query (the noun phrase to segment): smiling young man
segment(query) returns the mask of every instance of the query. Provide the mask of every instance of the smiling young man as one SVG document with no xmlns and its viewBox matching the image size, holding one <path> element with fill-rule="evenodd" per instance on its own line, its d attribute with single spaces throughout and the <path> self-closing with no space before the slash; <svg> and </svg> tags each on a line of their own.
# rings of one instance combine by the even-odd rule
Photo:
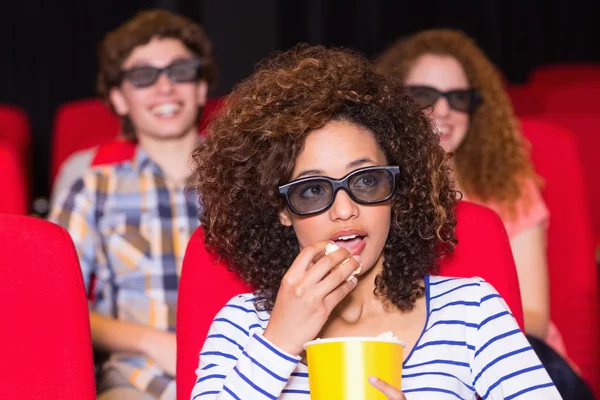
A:
<svg viewBox="0 0 600 400">
<path fill-rule="evenodd" d="M 175 399 L 174 381 L 176 358 L 175 319 L 178 284 L 182 261 L 188 240 L 198 225 L 198 215 L 202 210 L 195 195 L 185 193 L 185 182 L 190 172 L 189 156 L 198 138 L 197 123 L 206 100 L 208 85 L 214 82 L 215 72 L 209 42 L 201 27 L 185 18 L 159 10 L 142 12 L 106 36 L 100 47 L 99 91 L 122 120 L 122 131 L 126 139 L 135 143 L 135 150 L 129 159 L 91 168 L 63 194 L 49 217 L 68 230 L 76 245 L 87 290 L 93 290 L 90 318 L 93 344 L 112 355 L 102 367 L 98 383 L 99 399 Z"/>
</svg>

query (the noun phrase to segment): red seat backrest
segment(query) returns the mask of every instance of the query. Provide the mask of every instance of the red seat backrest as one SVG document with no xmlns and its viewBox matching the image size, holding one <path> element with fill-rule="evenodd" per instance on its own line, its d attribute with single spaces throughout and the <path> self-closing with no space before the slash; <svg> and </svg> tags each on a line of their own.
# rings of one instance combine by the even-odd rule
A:
<svg viewBox="0 0 600 400">
<path fill-rule="evenodd" d="M 223 107 L 225 101 L 225 97 L 220 97 L 216 98 L 208 99 L 205 105 L 199 127 L 200 134 L 205 134 L 205 131 L 211 121 L 216 117 Z"/>
<path fill-rule="evenodd" d="M 0 213 L 25 215 L 27 212 L 27 196 L 28 186 L 22 163 L 19 159 L 16 149 L 12 146 L 0 142 Z"/>
<path fill-rule="evenodd" d="M 505 89 L 511 101 L 515 114 L 520 116 L 525 115 L 536 114 L 542 110 L 542 101 L 541 103 L 542 94 L 533 86 L 528 84 L 518 85 L 511 84 L 506 86 Z"/>
<path fill-rule="evenodd" d="M 573 132 L 583 169 L 585 184 L 591 207 L 592 223 L 596 245 L 600 245 L 600 206 L 600 168 L 598 164 L 598 156 L 600 149 L 600 113 L 595 114 L 583 113 L 546 113 L 538 116 L 543 120 L 557 124 L 568 129 Z"/>
<path fill-rule="evenodd" d="M 459 242 L 454 251 L 440 260 L 440 275 L 459 277 L 468 277 L 479 276 L 488 281 L 502 296 L 511 310 L 521 328 L 524 328 L 523 313 L 517 273 L 508 237 L 503 223 L 499 216 L 489 208 L 465 201 L 460 201 L 457 206 L 456 211 L 457 224 L 456 229 L 456 236 Z"/>
<path fill-rule="evenodd" d="M 600 103 L 598 100 L 598 95 L 600 92 L 600 75 L 597 81 L 589 81 L 568 83 L 547 89 L 542 97 L 542 105 L 541 109 L 544 113 L 585 112 L 600 114 Z"/>
<path fill-rule="evenodd" d="M 119 119 L 101 99 L 84 99 L 65 103 L 59 108 L 55 116 L 51 168 L 51 182 L 56 176 L 62 163 L 72 154 L 77 151 L 112 142 L 117 138 L 120 130 L 120 124 Z M 223 98 L 207 99 L 202 119 L 198 130 L 202 133 L 211 117 L 222 107 Z"/>
<path fill-rule="evenodd" d="M 72 154 L 80 150 L 111 142 L 118 136 L 120 128 L 119 119 L 101 99 L 84 99 L 69 102 L 62 105 L 57 110 L 54 122 L 51 161 L 51 182 L 56 176 L 62 163 Z"/>
<path fill-rule="evenodd" d="M 17 106 L 4 104 L 0 106 L 0 141 L 6 141 L 17 149 L 23 168 L 27 167 L 29 149 L 31 140 L 31 135 L 29 123 L 27 115 L 23 109 Z"/>
<path fill-rule="evenodd" d="M 532 144 L 532 159 L 537 171 L 546 182 L 542 193 L 550 213 L 548 232 L 548 261 L 550 286 L 551 318 L 563 336 L 568 354 L 582 370 L 584 376 L 594 387 L 596 393 L 600 396 L 600 300 L 598 288 L 598 271 L 594 259 L 591 222 L 588 199 L 584 182 L 582 165 L 579 156 L 574 135 L 567 129 L 539 119 L 525 117 L 522 121 L 522 129 L 525 136 Z"/>
<path fill-rule="evenodd" d="M 0 282 L 0 317 L 3 327 L 0 331 L 0 383 L 2 400 L 42 399 L 49 400 L 95 400 L 94 372 L 87 300 L 77 255 L 69 234 L 59 226 L 43 220 L 24 216 L 0 215 L 0 268 L 2 272 Z"/>
<path fill-rule="evenodd" d="M 233 273 L 227 270 L 225 262 L 219 261 L 216 255 L 208 252 L 204 245 L 202 228 L 198 228 L 187 246 L 179 288 L 177 319 L 177 399 L 188 400 L 195 381 L 195 370 L 198 365 L 199 354 L 213 319 L 220 309 L 235 295 L 252 291 L 250 287 L 245 284 Z M 454 253 L 442 259 L 440 273 L 444 275 L 465 277 L 480 276 L 492 283 L 506 301 L 522 328 L 523 318 L 517 274 L 508 239 L 504 226 L 500 219 L 492 210 L 462 200 L 457 207 L 456 213 L 458 222 L 456 232 L 459 243 Z"/>
<path fill-rule="evenodd" d="M 548 89 L 569 83 L 587 81 L 600 80 L 600 63 L 558 63 L 540 66 L 534 69 L 529 76 L 529 82 L 536 87 L 541 88 Z"/>
</svg>

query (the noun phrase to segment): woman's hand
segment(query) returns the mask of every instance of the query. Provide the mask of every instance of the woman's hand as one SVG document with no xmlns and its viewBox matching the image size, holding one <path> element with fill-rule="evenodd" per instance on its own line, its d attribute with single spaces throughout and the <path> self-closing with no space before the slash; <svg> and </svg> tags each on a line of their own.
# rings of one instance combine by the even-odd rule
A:
<svg viewBox="0 0 600 400">
<path fill-rule="evenodd" d="M 382 380 L 375 377 L 369 377 L 369 383 L 378 390 L 386 396 L 388 400 L 406 400 L 405 395 L 401 391 Z"/>
<path fill-rule="evenodd" d="M 350 291 L 356 286 L 357 281 L 355 277 L 348 281 L 348 277 L 361 265 L 358 256 L 352 256 L 348 250 L 341 248 L 326 256 L 325 251 L 328 241 L 321 241 L 305 248 L 301 251 L 283 278 L 271 315 L 270 320 L 264 333 L 265 338 L 284 351 L 293 355 L 299 355 L 303 350 L 303 345 L 317 336 L 326 322 L 331 312 Z"/>
</svg>

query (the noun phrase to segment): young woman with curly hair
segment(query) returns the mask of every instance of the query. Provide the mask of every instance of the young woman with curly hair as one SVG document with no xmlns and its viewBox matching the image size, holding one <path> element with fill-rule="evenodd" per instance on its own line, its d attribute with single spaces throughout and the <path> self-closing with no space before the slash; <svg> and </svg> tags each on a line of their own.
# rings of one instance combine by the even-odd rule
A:
<svg viewBox="0 0 600 400">
<path fill-rule="evenodd" d="M 456 181 L 465 198 L 489 206 L 499 213 L 505 223 L 519 274 L 526 332 L 543 340 L 548 333 L 549 308 L 545 225 L 548 219 L 548 212 L 541 197 L 537 179 L 526 149 L 526 144 L 499 75 L 494 66 L 471 39 L 461 32 L 450 30 L 427 30 L 398 41 L 382 54 L 378 63 L 380 70 L 401 79 L 407 86 L 409 92 L 433 120 L 440 136 L 441 145 L 446 151 L 454 154 L 450 160 Z"/>
<path fill-rule="evenodd" d="M 562 338 L 550 319 L 546 249 L 546 230 L 549 214 L 541 196 L 539 182 L 529 157 L 526 141 L 523 137 L 508 96 L 505 92 L 500 74 L 473 40 L 459 30 L 438 29 L 423 31 L 399 40 L 383 53 L 377 63 L 381 72 L 399 79 L 406 85 L 407 91 L 433 121 L 440 138 L 440 144 L 447 152 L 453 154 L 450 163 L 454 178 L 464 198 L 487 206 L 495 210 L 502 218 L 508 233 L 519 277 L 526 332 L 542 360 L 556 360 L 551 367 L 544 361 L 553 372 L 564 371 L 552 377 L 565 381 L 565 376 L 571 376 L 571 382 L 580 380 L 554 351 L 565 357 L 566 353 Z M 554 349 L 548 350 L 543 341 Z"/>
<path fill-rule="evenodd" d="M 451 394 L 462 399 L 487 398 L 559 398 L 556 390 L 500 296 L 481 278 L 444 278 L 428 275 L 436 270 L 440 255 L 454 249 L 455 206 L 457 197 L 448 173 L 447 158 L 426 116 L 397 83 L 377 72 L 371 63 L 350 51 L 301 46 L 263 63 L 257 72 L 233 91 L 223 113 L 210 125 L 208 139 L 194 151 L 195 183 L 206 209 L 202 217 L 207 245 L 228 261 L 232 269 L 259 290 L 233 298 L 215 318 L 201 354 L 193 399 L 236 398 L 308 399 L 310 395 L 302 345 L 313 339 L 346 336 L 376 336 L 389 330 L 406 342 L 402 392 L 373 376 L 368 381 L 389 399 L 441 398 Z"/>
</svg>

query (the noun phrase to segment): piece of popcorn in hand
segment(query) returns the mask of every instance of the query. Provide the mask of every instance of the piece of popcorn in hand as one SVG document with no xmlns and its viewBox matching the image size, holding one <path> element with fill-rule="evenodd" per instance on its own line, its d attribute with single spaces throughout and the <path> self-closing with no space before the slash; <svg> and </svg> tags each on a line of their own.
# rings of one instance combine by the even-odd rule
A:
<svg viewBox="0 0 600 400">
<path fill-rule="evenodd" d="M 359 265 L 357 269 L 347 278 L 347 281 L 349 281 L 351 280 L 357 275 L 361 272 L 362 266 L 363 265 Z"/>
<path fill-rule="evenodd" d="M 340 247 L 333 243 L 328 243 L 325 250 L 325 255 L 328 255 L 340 249 Z M 351 280 L 357 275 L 361 272 L 362 266 L 363 265 L 359 265 L 357 269 L 347 278 L 347 282 Z M 341 265 L 342 265 L 349 260 L 345 260 Z"/>
<path fill-rule="evenodd" d="M 340 249 L 340 247 L 333 243 L 328 243 L 325 250 L 325 255 L 328 255 Z"/>
</svg>

